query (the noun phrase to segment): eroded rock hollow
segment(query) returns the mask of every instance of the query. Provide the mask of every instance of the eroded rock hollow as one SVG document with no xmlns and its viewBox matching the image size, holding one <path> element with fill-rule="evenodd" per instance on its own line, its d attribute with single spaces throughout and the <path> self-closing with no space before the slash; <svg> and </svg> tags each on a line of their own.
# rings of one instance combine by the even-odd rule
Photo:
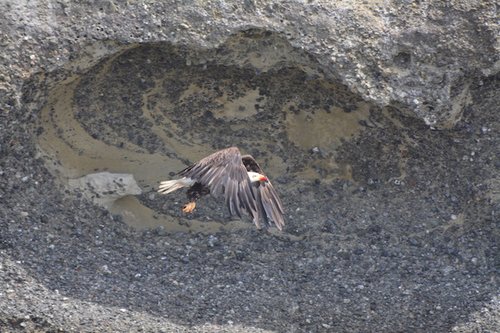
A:
<svg viewBox="0 0 500 333">
<path fill-rule="evenodd" d="M 0 331 L 147 331 L 214 332 L 499 331 L 498 273 L 499 135 L 498 23 L 495 2 L 354 2 L 216 2 L 188 3 L 27 1 L 1 4 L 0 145 Z M 157 195 L 157 183 L 213 151 L 233 145 L 255 156 L 277 188 L 287 210 L 285 231 L 257 230 L 250 221 L 231 218 L 221 200 L 203 198 L 191 216 L 180 212 L 186 194 Z"/>
<path fill-rule="evenodd" d="M 370 108 L 382 114 L 381 110 L 365 102 L 340 83 L 329 80 L 322 72 L 318 64 L 304 53 L 291 47 L 282 37 L 257 31 L 249 31 L 233 37 L 219 49 L 202 52 L 181 50 L 169 44 L 138 45 L 130 46 L 103 60 L 84 74 L 55 85 L 49 93 L 49 100 L 40 113 L 37 140 L 41 155 L 48 161 L 47 165 L 64 185 L 80 177 L 99 171 L 131 174 L 146 192 L 139 198 L 125 197 L 106 207 L 117 213 L 122 211 L 128 222 L 138 227 L 161 226 L 171 230 L 179 228 L 180 210 L 175 208 L 181 196 L 161 197 L 154 193 L 158 182 L 218 149 L 235 146 L 257 157 L 265 169 L 279 182 L 284 195 L 301 182 L 317 182 L 318 186 L 331 186 L 333 179 L 352 179 L 349 163 L 337 163 L 336 151 L 344 141 L 353 140 L 370 122 Z M 218 224 L 191 220 L 192 230 L 222 227 Z M 215 201 L 208 210 L 202 209 L 195 216 L 200 219 L 207 215 L 219 219 L 224 216 L 210 214 L 217 206 Z M 304 206 L 311 206 L 314 202 L 304 202 Z"/>
</svg>

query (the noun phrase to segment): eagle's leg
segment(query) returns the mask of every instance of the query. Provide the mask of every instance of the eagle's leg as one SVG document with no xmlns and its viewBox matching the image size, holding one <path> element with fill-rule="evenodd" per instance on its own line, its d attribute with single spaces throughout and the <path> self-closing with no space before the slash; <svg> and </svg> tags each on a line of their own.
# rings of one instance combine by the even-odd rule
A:
<svg viewBox="0 0 500 333">
<path fill-rule="evenodd" d="M 196 203 L 197 202 L 193 201 L 188 203 L 183 206 L 182 211 L 185 213 L 190 213 L 195 209 Z"/>
<path fill-rule="evenodd" d="M 189 200 L 189 202 L 183 206 L 182 211 L 185 213 L 190 213 L 195 209 L 196 205 L 196 200 L 197 200 L 204 195 L 208 194 L 210 193 L 209 188 L 204 186 L 200 183 L 197 182 L 189 188 L 187 192 L 187 196 Z"/>
</svg>

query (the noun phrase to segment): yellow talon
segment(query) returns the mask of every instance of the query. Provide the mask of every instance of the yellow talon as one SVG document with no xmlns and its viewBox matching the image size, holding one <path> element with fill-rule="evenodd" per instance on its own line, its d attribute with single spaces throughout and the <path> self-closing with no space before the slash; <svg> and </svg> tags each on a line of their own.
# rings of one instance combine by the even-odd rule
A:
<svg viewBox="0 0 500 333">
<path fill-rule="evenodd" d="M 190 213 L 195 209 L 196 203 L 194 202 L 190 202 L 185 205 L 184 206 L 182 209 L 183 212 L 186 213 Z"/>
</svg>

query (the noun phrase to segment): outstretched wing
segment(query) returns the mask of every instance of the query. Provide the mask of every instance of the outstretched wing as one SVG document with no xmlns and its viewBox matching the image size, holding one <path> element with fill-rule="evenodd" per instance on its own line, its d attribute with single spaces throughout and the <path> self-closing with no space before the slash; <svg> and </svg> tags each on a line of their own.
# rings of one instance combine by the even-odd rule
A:
<svg viewBox="0 0 500 333">
<path fill-rule="evenodd" d="M 257 210 L 257 214 L 253 216 L 254 222 L 259 229 L 261 225 L 261 220 L 269 224 L 269 221 L 273 221 L 276 226 L 279 230 L 282 230 L 284 223 L 284 211 L 282 203 L 278 195 L 271 182 L 269 180 L 266 182 L 259 182 L 252 184 L 252 188 L 255 199 L 255 203 Z M 247 171 L 252 171 L 264 175 L 266 175 L 262 169 L 251 155 L 242 155 L 242 161 Z"/>
<path fill-rule="evenodd" d="M 238 148 L 232 147 L 217 152 L 204 158 L 198 162 L 190 166 L 179 173 L 181 175 L 195 180 L 210 189 L 210 193 L 215 196 L 224 195 L 225 201 L 231 214 L 241 216 L 242 210 L 246 210 L 249 215 L 254 217 L 256 210 L 256 201 L 252 189 L 246 168 L 242 163 L 241 155 Z"/>
</svg>

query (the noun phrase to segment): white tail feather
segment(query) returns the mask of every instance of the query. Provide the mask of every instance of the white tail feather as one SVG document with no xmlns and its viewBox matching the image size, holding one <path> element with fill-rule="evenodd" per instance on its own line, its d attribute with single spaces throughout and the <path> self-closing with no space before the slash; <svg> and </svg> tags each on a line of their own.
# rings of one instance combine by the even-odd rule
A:
<svg viewBox="0 0 500 333">
<path fill-rule="evenodd" d="M 184 176 L 184 178 L 172 180 L 162 181 L 159 186 L 158 192 L 162 194 L 167 194 L 175 191 L 179 189 L 187 186 L 191 186 L 194 182 L 191 178 L 185 178 Z"/>
</svg>

